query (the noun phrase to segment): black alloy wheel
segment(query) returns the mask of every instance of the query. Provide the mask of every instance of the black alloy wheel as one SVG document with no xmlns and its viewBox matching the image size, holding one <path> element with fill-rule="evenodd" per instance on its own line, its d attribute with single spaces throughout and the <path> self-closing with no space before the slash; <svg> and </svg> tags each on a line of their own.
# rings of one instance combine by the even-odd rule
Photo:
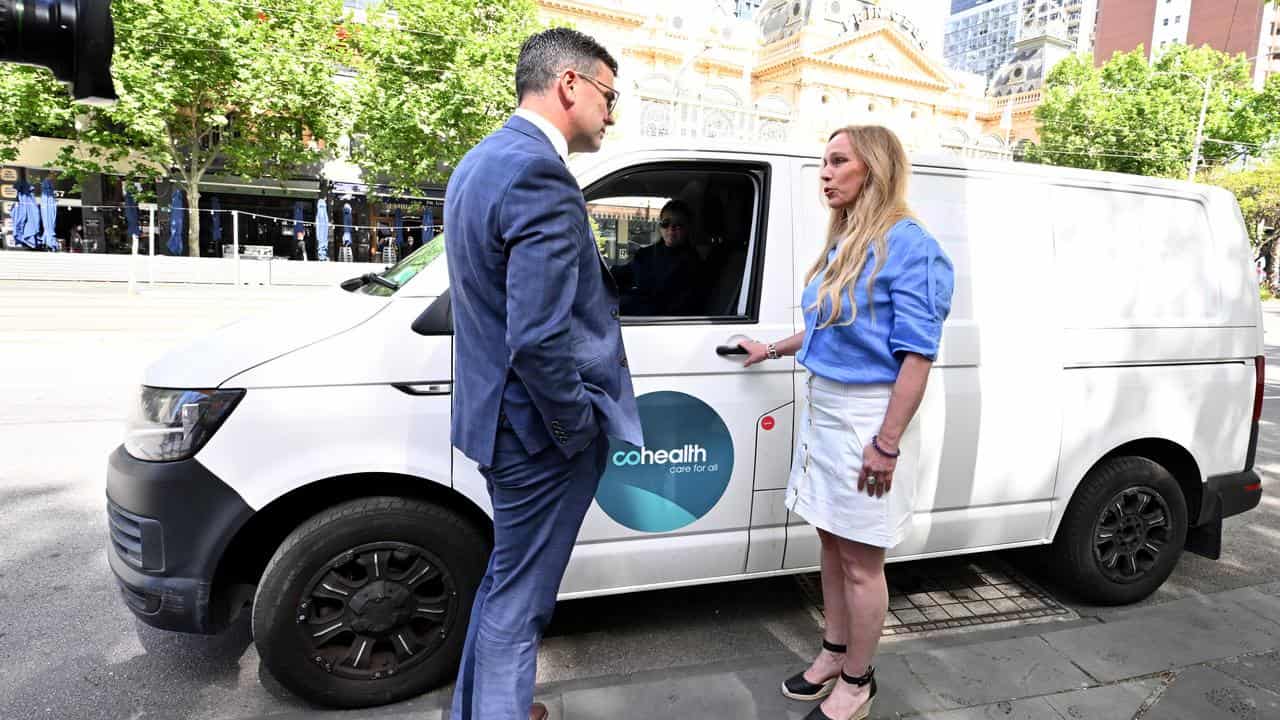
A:
<svg viewBox="0 0 1280 720">
<path fill-rule="evenodd" d="M 1094 528 L 1094 558 L 1104 576 L 1116 583 L 1130 583 L 1139 580 L 1159 564 L 1160 556 L 1169 549 L 1172 532 L 1169 506 L 1158 492 L 1151 487 L 1140 486 L 1127 488 L 1114 496 L 1103 506 Z"/>
<path fill-rule="evenodd" d="M 489 535 L 457 511 L 426 501 L 401 497 L 379 496 L 348 501 L 328 508 L 302 523 L 281 543 L 260 578 L 252 608 L 252 632 L 263 666 L 286 688 L 312 704 L 346 708 L 368 707 L 408 699 L 455 680 L 473 602 L 489 556 Z"/>
<path fill-rule="evenodd" d="M 440 647 L 457 617 L 458 596 L 453 575 L 435 555 L 418 546 L 400 542 L 368 543 L 333 557 L 310 579 L 299 603 L 297 621 L 311 660 L 328 672 L 354 680 L 377 680 L 410 669 L 425 660 Z"/>
<path fill-rule="evenodd" d="M 1052 568 L 1065 590 L 1087 602 L 1111 605 L 1132 603 L 1147 597 L 1169 577 L 1182 553 L 1188 527 L 1187 503 L 1178 482 L 1166 468 L 1146 457 L 1118 456 L 1101 461 L 1082 480 L 1071 497 L 1051 547 Z"/>
</svg>

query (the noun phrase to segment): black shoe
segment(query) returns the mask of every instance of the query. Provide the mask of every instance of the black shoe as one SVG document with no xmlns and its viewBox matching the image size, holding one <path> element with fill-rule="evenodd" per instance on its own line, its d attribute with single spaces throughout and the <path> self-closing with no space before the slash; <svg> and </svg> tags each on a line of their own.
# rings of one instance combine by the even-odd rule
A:
<svg viewBox="0 0 1280 720">
<path fill-rule="evenodd" d="M 806 716 L 804 720 L 866 720 L 869 716 L 873 701 L 878 690 L 874 675 L 874 667 L 870 667 L 864 675 L 853 678 L 842 671 L 839 677 L 846 682 L 859 687 L 870 684 L 870 694 L 867 700 L 860 706 L 847 718 L 837 719 L 831 718 L 822 711 L 821 706 L 814 707 Z"/>
<path fill-rule="evenodd" d="M 806 680 L 803 671 L 788 678 L 782 683 L 782 695 L 794 700 L 807 701 L 819 700 L 829 695 L 834 688 L 838 676 L 834 676 L 820 683 L 813 683 Z M 824 639 L 822 644 L 823 648 L 833 653 L 842 654 L 847 652 L 847 645 L 830 643 Z"/>
</svg>

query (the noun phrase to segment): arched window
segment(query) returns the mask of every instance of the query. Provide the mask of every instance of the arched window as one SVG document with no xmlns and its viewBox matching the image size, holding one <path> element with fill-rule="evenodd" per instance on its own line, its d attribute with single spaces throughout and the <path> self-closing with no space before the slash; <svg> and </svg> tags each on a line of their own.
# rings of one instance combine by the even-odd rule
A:
<svg viewBox="0 0 1280 720">
<path fill-rule="evenodd" d="M 671 111 L 671 106 L 667 103 L 645 98 L 642 102 L 641 119 L 641 135 L 645 137 L 664 137 L 672 134 L 672 127 L 673 115 Z"/>
</svg>

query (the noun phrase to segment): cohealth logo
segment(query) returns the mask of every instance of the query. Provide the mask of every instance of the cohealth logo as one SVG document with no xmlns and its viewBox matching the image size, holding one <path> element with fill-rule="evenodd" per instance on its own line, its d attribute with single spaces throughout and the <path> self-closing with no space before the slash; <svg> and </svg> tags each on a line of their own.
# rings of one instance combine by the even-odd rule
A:
<svg viewBox="0 0 1280 720">
<path fill-rule="evenodd" d="M 595 498 L 603 511 L 621 525 L 642 532 L 669 532 L 690 524 L 706 515 L 723 496 L 732 474 L 734 456 L 731 436 L 725 423 L 713 409 L 698 398 L 679 392 L 663 391 L 642 395 L 637 399 L 646 444 L 639 448 L 612 438 L 609 461 Z"/>
</svg>

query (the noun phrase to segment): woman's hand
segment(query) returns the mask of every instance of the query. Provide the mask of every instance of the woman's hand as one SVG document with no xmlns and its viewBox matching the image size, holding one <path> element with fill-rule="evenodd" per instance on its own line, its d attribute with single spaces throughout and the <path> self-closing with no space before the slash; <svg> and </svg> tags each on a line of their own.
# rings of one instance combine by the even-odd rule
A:
<svg viewBox="0 0 1280 720">
<path fill-rule="evenodd" d="M 878 451 L 874 445 L 870 443 L 862 450 L 863 466 L 859 475 L 857 488 L 859 492 L 865 490 L 870 496 L 879 498 L 888 493 L 892 486 L 893 476 L 896 469 L 897 459 L 885 455 Z M 889 452 L 896 452 L 895 448 L 885 448 Z"/>
<path fill-rule="evenodd" d="M 744 361 L 743 366 L 748 367 L 768 359 L 768 348 L 767 344 L 758 342 L 753 340 L 745 340 L 738 343 L 738 346 L 747 351 L 748 355 L 747 359 Z"/>
</svg>

